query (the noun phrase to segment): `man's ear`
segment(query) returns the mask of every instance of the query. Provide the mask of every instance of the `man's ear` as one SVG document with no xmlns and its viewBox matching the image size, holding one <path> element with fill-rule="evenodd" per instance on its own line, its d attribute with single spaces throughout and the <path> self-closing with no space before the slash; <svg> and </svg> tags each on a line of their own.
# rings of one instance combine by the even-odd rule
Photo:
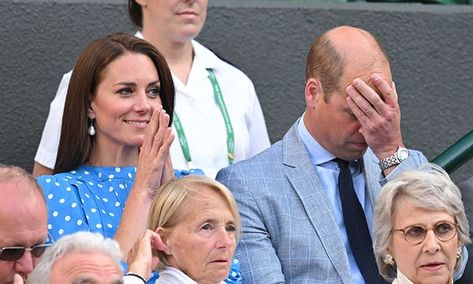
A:
<svg viewBox="0 0 473 284">
<path fill-rule="evenodd" d="M 306 81 L 305 90 L 305 97 L 307 108 L 312 109 L 314 109 L 317 103 L 322 99 L 323 99 L 323 92 L 322 87 L 320 81 L 315 78 L 310 78 Z"/>
</svg>

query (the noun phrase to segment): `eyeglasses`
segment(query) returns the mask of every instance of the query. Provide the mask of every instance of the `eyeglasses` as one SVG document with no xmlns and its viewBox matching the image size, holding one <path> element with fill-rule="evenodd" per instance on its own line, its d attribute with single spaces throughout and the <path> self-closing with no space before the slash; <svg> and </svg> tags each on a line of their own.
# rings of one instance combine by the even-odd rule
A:
<svg viewBox="0 0 473 284">
<path fill-rule="evenodd" d="M 419 244 L 425 240 L 428 231 L 432 230 L 438 240 L 445 242 L 451 240 L 457 234 L 457 230 L 458 224 L 446 221 L 442 221 L 429 228 L 424 227 L 426 226 L 419 225 L 415 225 L 409 226 L 403 229 L 393 229 L 393 231 L 401 231 L 405 240 L 415 245 Z"/>
<path fill-rule="evenodd" d="M 35 245 L 29 248 L 21 247 L 17 246 L 0 248 L 0 260 L 9 261 L 15 261 L 19 259 L 23 256 L 26 251 L 30 251 L 30 252 L 34 257 L 39 258 L 43 254 L 47 247 L 51 246 L 54 244 L 54 240 L 48 231 L 47 236 L 47 238 L 44 244 L 41 244 Z"/>
<path fill-rule="evenodd" d="M 30 251 L 33 256 L 37 258 L 41 257 L 41 256 L 44 252 L 46 248 L 52 245 L 52 243 L 46 243 L 44 244 L 39 244 L 29 248 L 21 247 L 8 247 L 0 248 L 0 260 L 9 261 L 15 261 L 19 259 L 23 256 L 26 251 Z"/>
<path fill-rule="evenodd" d="M 7 261 L 16 261 L 22 257 L 26 251 L 30 251 L 33 256 L 37 258 L 41 257 L 41 256 L 44 252 L 46 248 L 52 245 L 52 243 L 46 243 L 44 244 L 40 244 L 33 246 L 29 248 L 21 247 L 8 247 L 0 248 L 0 260 Z"/>
</svg>

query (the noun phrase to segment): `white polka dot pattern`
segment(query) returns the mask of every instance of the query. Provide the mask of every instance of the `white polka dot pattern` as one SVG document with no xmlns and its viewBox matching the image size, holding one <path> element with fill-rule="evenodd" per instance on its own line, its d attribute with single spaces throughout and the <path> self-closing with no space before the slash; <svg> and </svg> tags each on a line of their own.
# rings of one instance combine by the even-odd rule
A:
<svg viewBox="0 0 473 284">
<path fill-rule="evenodd" d="M 117 230 L 123 210 L 136 174 L 136 167 L 103 167 L 81 166 L 75 170 L 54 175 L 38 177 L 38 182 L 46 195 L 48 210 L 48 230 L 54 241 L 64 235 L 66 235 L 79 231 L 87 231 L 100 232 L 106 237 L 112 238 Z M 177 178 L 189 174 L 189 171 L 174 171 Z"/>
<path fill-rule="evenodd" d="M 48 176 L 39 177 L 38 181 L 45 193 L 48 209 L 48 228 L 49 232 L 55 240 L 64 235 L 70 234 L 79 231 L 89 231 L 100 232 L 106 237 L 113 237 L 118 226 L 129 191 L 132 187 L 136 172 L 135 167 L 100 167 L 82 166 L 75 170 L 69 172 Z"/>
</svg>

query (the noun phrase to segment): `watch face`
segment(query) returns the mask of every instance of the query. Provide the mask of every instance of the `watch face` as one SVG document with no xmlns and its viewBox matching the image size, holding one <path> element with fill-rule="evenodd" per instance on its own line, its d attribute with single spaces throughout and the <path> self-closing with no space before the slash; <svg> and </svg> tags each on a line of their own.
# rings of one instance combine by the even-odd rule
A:
<svg viewBox="0 0 473 284">
<path fill-rule="evenodd" d="M 406 159 L 407 158 L 409 154 L 408 150 L 404 148 L 400 148 L 398 154 L 399 159 L 402 161 Z"/>
</svg>

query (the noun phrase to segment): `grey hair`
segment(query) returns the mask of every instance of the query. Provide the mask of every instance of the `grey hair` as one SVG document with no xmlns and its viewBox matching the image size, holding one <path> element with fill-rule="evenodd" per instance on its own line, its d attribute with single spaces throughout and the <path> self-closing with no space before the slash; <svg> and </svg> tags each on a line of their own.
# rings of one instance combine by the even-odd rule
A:
<svg viewBox="0 0 473 284">
<path fill-rule="evenodd" d="M 15 166 L 2 164 L 0 162 L 0 184 L 14 181 L 18 183 L 25 182 L 31 186 L 26 187 L 24 186 L 19 186 L 18 189 L 23 194 L 33 196 L 38 193 L 45 203 L 45 200 L 43 192 L 41 188 L 34 177 L 23 169 Z"/>
<path fill-rule="evenodd" d="M 27 283 L 42 284 L 49 284 L 50 282 L 52 267 L 57 260 L 62 257 L 73 252 L 95 252 L 102 253 L 110 257 L 120 266 L 122 255 L 118 244 L 115 240 L 108 238 L 104 238 L 100 233 L 84 232 L 79 232 L 63 237 L 56 242 L 52 247 L 48 248 L 39 261 L 37 265 L 29 276 Z"/>
<path fill-rule="evenodd" d="M 377 200 L 375 208 L 374 223 L 374 238 L 373 247 L 376 260 L 380 274 L 388 281 L 392 281 L 396 276 L 397 271 L 396 264 L 392 265 L 385 264 L 383 261 L 386 255 L 388 247 L 392 240 L 393 220 L 393 214 L 399 198 L 407 198 L 420 208 L 431 210 L 445 211 L 454 217 L 458 227 L 458 233 L 459 247 L 470 243 L 469 232 L 469 225 L 466 217 L 463 203 L 461 197 L 461 192 L 442 168 L 434 164 L 425 164 L 417 170 L 406 171 L 401 173 L 383 187 L 382 191 Z M 459 269 L 463 259 L 463 254 L 460 255 L 455 267 L 455 272 Z"/>
</svg>

